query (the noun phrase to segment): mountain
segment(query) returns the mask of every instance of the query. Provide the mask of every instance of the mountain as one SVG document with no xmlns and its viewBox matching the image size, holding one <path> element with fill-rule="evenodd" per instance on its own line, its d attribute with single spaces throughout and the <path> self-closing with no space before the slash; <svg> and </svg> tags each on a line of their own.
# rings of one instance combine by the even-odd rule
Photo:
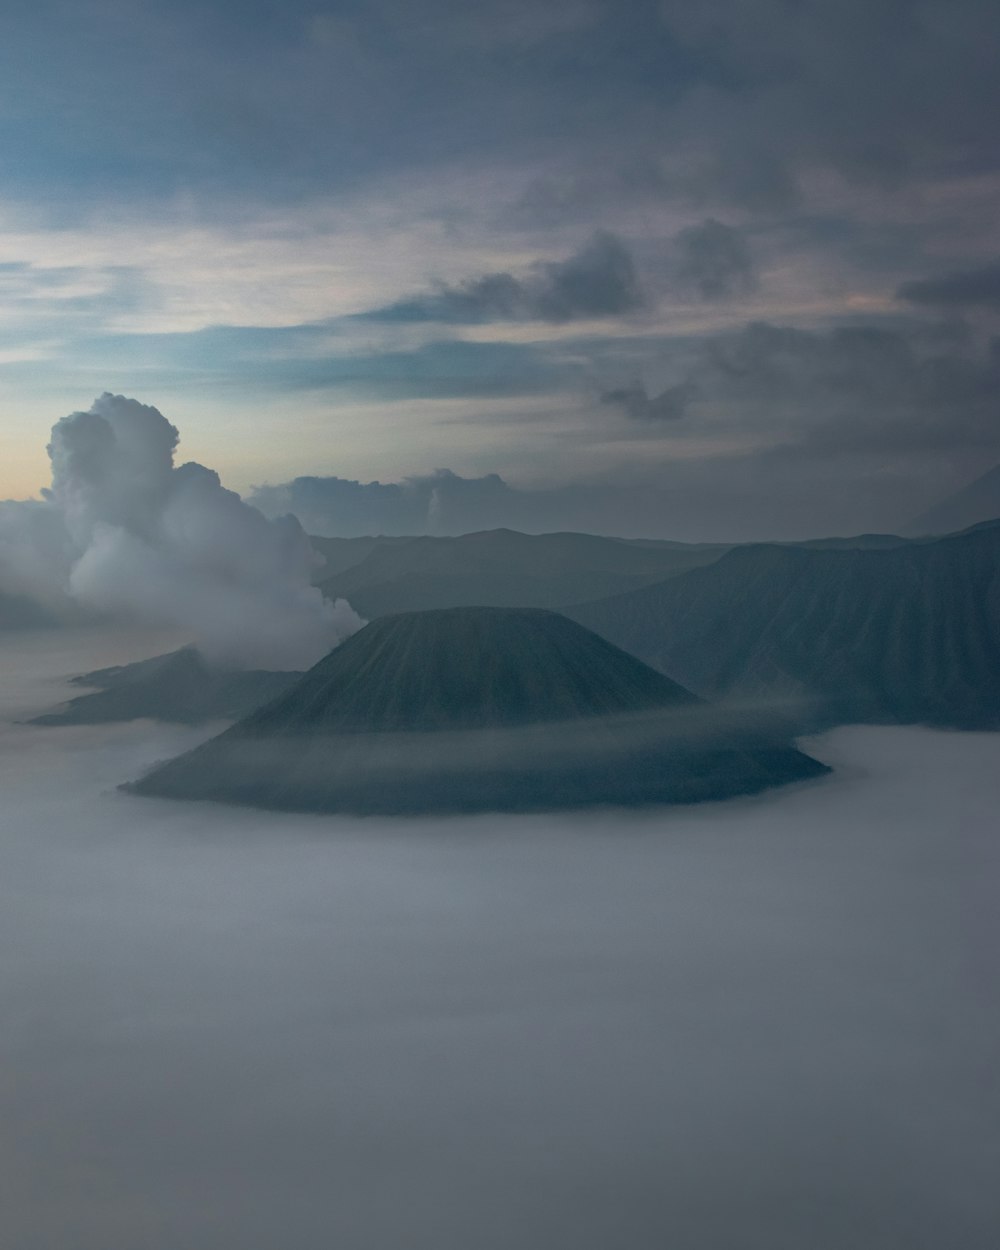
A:
<svg viewBox="0 0 1000 1250">
<path fill-rule="evenodd" d="M 735 548 L 711 566 L 694 570 L 662 584 L 570 609 L 573 618 L 708 698 L 790 701 L 803 725 L 816 726 L 842 722 L 920 723 L 974 729 L 1000 727 L 1000 525 L 998 521 L 947 538 L 884 549 L 829 549 L 760 545 Z"/>
<path fill-rule="evenodd" d="M 669 679 L 563 616 L 537 609 L 465 608 L 401 614 L 376 620 L 341 645 L 281 695 L 211 741 L 149 773 L 129 789 L 141 794 L 224 801 L 291 810 L 392 814 L 539 809 L 593 805 L 696 801 L 757 792 L 766 787 L 820 775 L 827 769 L 789 745 L 787 731 L 763 719 L 712 708 Z"/>
<path fill-rule="evenodd" d="M 962 530 L 980 523 L 1000 518 L 1000 463 L 957 492 L 949 496 L 911 521 L 905 528 L 904 532 L 910 535 L 946 534 Z"/>
<path fill-rule="evenodd" d="M 75 684 L 100 689 L 72 699 L 60 710 L 35 718 L 31 723 L 43 725 L 93 724 L 146 718 L 192 725 L 212 720 L 239 718 L 281 692 L 302 675 L 295 672 L 227 671 L 209 667 L 194 648 L 188 648 L 124 666 L 98 670 L 73 679 Z"/>
<path fill-rule="evenodd" d="M 849 537 L 828 537 L 805 540 L 799 542 L 778 544 L 785 546 L 798 546 L 815 549 L 829 548 L 840 549 L 888 549 L 900 547 L 913 540 L 898 535 L 877 533 L 864 533 Z"/>
<path fill-rule="evenodd" d="M 323 560 L 317 567 L 314 580 L 318 583 L 356 565 L 377 547 L 397 546 L 414 541 L 413 536 L 402 536 L 328 537 L 309 535 L 309 543 Z"/>
<path fill-rule="evenodd" d="M 327 598 L 345 597 L 364 618 L 371 619 L 399 612 L 463 606 L 560 607 L 654 583 L 681 571 L 715 560 L 729 548 L 723 546 L 650 543 L 572 533 L 532 535 L 501 529 L 451 537 L 417 537 L 409 539 L 313 540 L 319 550 L 338 563 L 348 558 L 351 550 L 365 553 L 357 562 L 318 582 Z M 358 545 L 324 547 L 325 543 Z"/>
</svg>

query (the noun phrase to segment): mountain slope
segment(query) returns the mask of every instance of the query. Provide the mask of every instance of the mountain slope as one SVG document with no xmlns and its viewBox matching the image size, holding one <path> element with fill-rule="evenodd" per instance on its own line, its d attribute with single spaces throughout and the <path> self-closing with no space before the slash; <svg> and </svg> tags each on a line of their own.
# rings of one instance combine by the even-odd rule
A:
<svg viewBox="0 0 1000 1250">
<path fill-rule="evenodd" d="M 194 648 L 188 648 L 124 666 L 95 671 L 74 679 L 75 684 L 100 689 L 70 700 L 63 708 L 36 718 L 32 723 L 46 725 L 94 724 L 146 718 L 188 724 L 241 717 L 287 688 L 301 675 L 295 672 L 227 671 L 209 668 Z"/>
<path fill-rule="evenodd" d="M 755 792 L 766 787 L 820 775 L 826 769 L 789 745 L 787 730 L 762 720 L 713 709 L 670 680 L 566 618 L 540 610 L 474 608 L 403 614 L 373 622 L 330 654 L 286 692 L 203 746 L 159 767 L 130 788 L 142 794 L 217 800 L 296 810 L 395 813 L 539 809 L 615 803 L 686 802 Z"/>
<path fill-rule="evenodd" d="M 572 617 L 708 698 L 790 699 L 800 701 L 806 724 L 854 721 L 916 722 L 983 729 L 1000 725 L 1000 523 L 942 539 L 883 550 L 843 550 L 769 546 L 737 547 L 712 566 L 695 570 L 657 586 L 573 608 Z"/>
<path fill-rule="evenodd" d="M 558 607 L 647 585 L 719 557 L 727 547 L 635 543 L 625 540 L 573 533 L 530 535 L 502 529 L 446 538 L 424 537 L 375 541 L 357 563 L 318 582 L 327 598 L 345 597 L 367 620 L 399 612 L 463 606 Z"/>
</svg>

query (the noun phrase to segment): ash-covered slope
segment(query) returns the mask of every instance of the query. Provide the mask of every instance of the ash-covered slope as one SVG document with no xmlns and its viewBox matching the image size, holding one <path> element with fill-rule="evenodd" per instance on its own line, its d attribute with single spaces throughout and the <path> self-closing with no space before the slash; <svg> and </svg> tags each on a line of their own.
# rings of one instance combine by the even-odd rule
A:
<svg viewBox="0 0 1000 1250">
<path fill-rule="evenodd" d="M 455 537 L 415 537 L 410 539 L 353 540 L 364 554 L 353 567 L 343 567 L 318 583 L 328 599 L 343 597 L 366 619 L 402 612 L 465 606 L 497 606 L 557 608 L 647 585 L 718 558 L 728 547 L 642 542 L 575 533 L 528 535 L 503 528 Z M 327 553 L 334 560 L 346 558 L 338 548 Z M 317 540 L 317 549 L 327 552 L 321 540 Z M 361 542 L 373 544 L 365 551 Z"/>
<path fill-rule="evenodd" d="M 778 546 L 737 547 L 715 564 L 654 587 L 570 609 L 575 619 L 708 698 L 750 697 L 801 700 L 801 723 L 815 726 L 841 722 L 920 723 L 974 729 L 1000 726 L 1000 522 L 938 540 L 911 543 L 888 550 L 823 550 Z"/>
<path fill-rule="evenodd" d="M 130 788 L 142 794 L 219 800 L 285 809 L 383 814 L 483 810 L 528 810 L 589 805 L 695 801 L 756 792 L 766 787 L 819 775 L 826 769 L 789 745 L 787 731 L 759 719 L 713 709 L 669 679 L 561 615 L 541 610 L 468 608 L 404 614 L 375 621 L 332 652 L 285 693 L 206 744 L 156 769 Z"/>
<path fill-rule="evenodd" d="M 94 724 L 146 718 L 193 725 L 211 720 L 239 718 L 279 694 L 301 676 L 299 672 L 229 671 L 209 667 L 192 646 L 177 651 L 128 665 L 98 670 L 73 679 L 75 684 L 99 689 L 72 699 L 63 708 L 36 718 L 32 723 L 46 725 Z"/>
</svg>

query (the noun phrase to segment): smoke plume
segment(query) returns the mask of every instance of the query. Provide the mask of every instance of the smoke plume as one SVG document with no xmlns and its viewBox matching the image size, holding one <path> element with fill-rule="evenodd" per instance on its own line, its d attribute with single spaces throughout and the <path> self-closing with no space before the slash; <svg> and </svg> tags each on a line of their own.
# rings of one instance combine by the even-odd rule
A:
<svg viewBox="0 0 1000 1250">
<path fill-rule="evenodd" d="M 53 480 L 41 503 L 9 503 L 0 508 L 0 590 L 25 595 L 53 610 L 85 610 L 185 629 L 209 661 L 233 667 L 284 669 L 308 667 L 359 627 L 362 621 L 344 599 L 329 604 L 310 583 L 315 554 L 299 522 L 289 515 L 270 520 L 221 484 L 217 473 L 196 463 L 173 464 L 179 433 L 156 408 L 106 392 L 85 412 L 76 412 L 56 422 L 48 448 Z"/>
</svg>

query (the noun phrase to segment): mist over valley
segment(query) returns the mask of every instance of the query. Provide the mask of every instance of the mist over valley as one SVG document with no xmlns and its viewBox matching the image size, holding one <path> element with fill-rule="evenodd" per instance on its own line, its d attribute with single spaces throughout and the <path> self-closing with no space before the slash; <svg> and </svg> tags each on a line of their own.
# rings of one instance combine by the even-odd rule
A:
<svg viewBox="0 0 1000 1250">
<path fill-rule="evenodd" d="M 117 785 L 213 732 L 151 722 L 54 728 L 15 724 L 71 692 L 65 676 L 161 649 L 169 639 L 68 632 L 0 638 L 5 677 L 0 735 L 2 919 L 4 1229 L 13 1244 L 80 1247 L 172 1247 L 207 1236 L 220 1250 L 295 1245 L 548 1246 L 554 1239 L 597 1250 L 621 1235 L 634 1247 L 885 1247 L 991 1247 L 996 1223 L 997 1105 L 992 1069 L 1000 1028 L 994 982 L 1000 735 L 847 727 L 802 744 L 834 771 L 823 781 L 725 804 L 536 816 L 399 820 L 304 816 L 128 796 Z"/>
</svg>

